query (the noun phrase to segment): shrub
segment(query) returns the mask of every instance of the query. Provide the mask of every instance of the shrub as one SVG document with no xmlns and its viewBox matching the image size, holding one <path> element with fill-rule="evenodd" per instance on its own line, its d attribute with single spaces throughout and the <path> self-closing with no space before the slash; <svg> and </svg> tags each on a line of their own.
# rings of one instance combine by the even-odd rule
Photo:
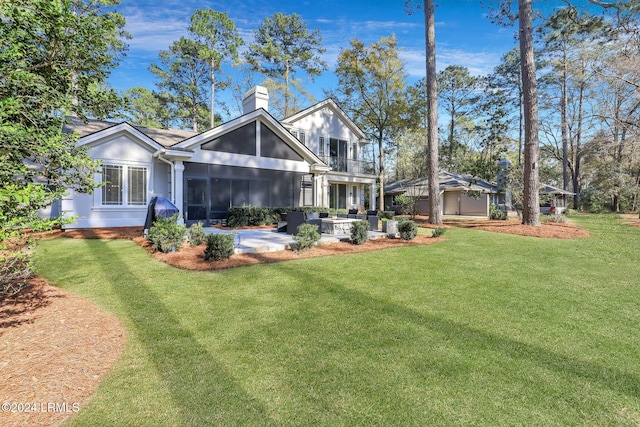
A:
<svg viewBox="0 0 640 427">
<path fill-rule="evenodd" d="M 5 256 L 0 255 L 0 303 L 6 298 L 11 297 L 16 295 L 27 286 L 28 282 L 32 277 L 31 262 L 30 255 L 22 253 L 16 252 Z"/>
<path fill-rule="evenodd" d="M 492 203 L 490 205 L 490 211 L 489 218 L 492 220 L 507 220 L 507 212 L 497 207 Z"/>
<path fill-rule="evenodd" d="M 432 230 L 432 237 L 435 238 L 442 236 L 446 231 L 446 228 L 442 227 L 437 227 Z"/>
<path fill-rule="evenodd" d="M 369 221 L 354 221 L 351 226 L 351 243 L 358 245 L 365 243 L 368 239 Z"/>
<path fill-rule="evenodd" d="M 395 214 L 395 212 L 393 211 L 383 211 L 379 213 L 379 216 L 381 216 L 381 218 L 391 220 L 394 218 Z"/>
<path fill-rule="evenodd" d="M 405 195 L 399 195 L 395 197 L 395 204 L 399 207 L 401 215 L 415 215 L 415 209 L 418 198 Z"/>
<path fill-rule="evenodd" d="M 190 227 L 188 231 L 188 235 L 190 246 L 197 246 L 203 243 L 206 238 L 206 234 L 203 227 L 202 223 L 197 222 Z"/>
<path fill-rule="evenodd" d="M 296 245 L 296 251 L 301 252 L 310 249 L 316 245 L 320 240 L 321 236 L 318 232 L 318 226 L 314 224 L 301 224 L 297 230 L 297 234 L 293 236 L 293 240 L 295 241 Z"/>
<path fill-rule="evenodd" d="M 552 216 L 551 214 L 547 221 L 553 223 L 566 223 L 568 222 L 568 218 L 565 215 L 561 214 L 553 214 Z"/>
<path fill-rule="evenodd" d="M 225 260 L 231 257 L 234 253 L 234 234 L 226 234 L 218 233 L 216 234 L 211 234 L 206 237 L 206 247 L 204 253 L 205 260 L 210 261 L 216 261 Z"/>
<path fill-rule="evenodd" d="M 398 231 L 401 239 L 406 240 L 412 240 L 417 236 L 418 228 L 417 224 L 411 220 L 405 220 L 398 223 Z"/>
<path fill-rule="evenodd" d="M 243 207 L 230 207 L 227 217 L 227 225 L 231 227 L 236 227 L 255 226 L 272 224 L 276 220 L 274 210 L 268 207 L 247 206 Z"/>
<path fill-rule="evenodd" d="M 153 250 L 159 250 L 166 253 L 182 246 L 186 235 L 186 226 L 177 224 L 178 213 L 168 218 L 164 218 L 160 217 L 155 220 L 149 231 L 148 238 L 152 243 Z"/>
</svg>

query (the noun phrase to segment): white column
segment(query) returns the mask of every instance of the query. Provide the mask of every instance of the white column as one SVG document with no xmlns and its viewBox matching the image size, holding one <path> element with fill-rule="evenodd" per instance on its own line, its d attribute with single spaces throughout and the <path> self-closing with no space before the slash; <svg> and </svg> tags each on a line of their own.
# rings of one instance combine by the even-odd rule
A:
<svg viewBox="0 0 640 427">
<path fill-rule="evenodd" d="M 184 209 L 183 196 L 184 192 L 183 173 L 185 168 L 183 162 L 176 160 L 174 163 L 175 178 L 172 184 L 173 186 L 175 203 L 181 213 L 178 220 L 178 224 L 184 224 L 184 220 L 185 214 Z"/>
<path fill-rule="evenodd" d="M 376 183 L 375 181 L 369 186 L 370 190 L 369 205 L 369 210 L 377 210 L 376 195 Z M 384 195 L 380 196 L 383 197 L 383 196 Z"/>
</svg>

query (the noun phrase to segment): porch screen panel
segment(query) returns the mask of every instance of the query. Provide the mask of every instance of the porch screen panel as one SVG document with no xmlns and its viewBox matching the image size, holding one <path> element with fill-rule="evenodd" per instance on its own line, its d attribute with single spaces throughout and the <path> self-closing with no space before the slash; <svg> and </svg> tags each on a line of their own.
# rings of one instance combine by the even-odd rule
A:
<svg viewBox="0 0 640 427">
<path fill-rule="evenodd" d="M 102 179 L 105 184 L 102 188 L 102 205 L 123 205 L 123 166 L 105 165 L 103 164 Z"/>
<path fill-rule="evenodd" d="M 128 203 L 131 205 L 146 205 L 147 195 L 147 170 L 143 167 L 128 167 Z"/>
<path fill-rule="evenodd" d="M 210 206 L 212 211 L 222 211 L 226 212 L 231 204 L 231 182 L 229 179 L 213 178 L 211 180 L 210 196 L 211 202 Z"/>
<path fill-rule="evenodd" d="M 271 190 L 270 181 L 266 180 L 250 180 L 250 196 L 249 200 L 251 206 L 271 206 L 270 193 Z"/>
<path fill-rule="evenodd" d="M 249 180 L 231 180 L 231 206 L 246 206 L 250 205 Z"/>
</svg>

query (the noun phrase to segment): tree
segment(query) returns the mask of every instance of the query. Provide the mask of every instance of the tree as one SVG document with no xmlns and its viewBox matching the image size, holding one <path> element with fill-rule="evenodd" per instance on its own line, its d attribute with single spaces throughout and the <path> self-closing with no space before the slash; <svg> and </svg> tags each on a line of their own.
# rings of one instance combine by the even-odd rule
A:
<svg viewBox="0 0 640 427">
<path fill-rule="evenodd" d="M 168 128 L 171 121 L 171 115 L 168 106 L 168 101 L 167 97 L 160 93 L 153 92 L 146 88 L 142 87 L 134 87 L 124 92 L 125 105 L 118 117 L 123 118 L 137 125 L 152 128 Z"/>
<path fill-rule="evenodd" d="M 114 43 L 124 23 L 122 16 L 113 12 L 106 13 L 99 6 L 108 2 L 83 2 L 67 0 L 14 0 L 10 2 L 0 2 L 0 242 L 6 250 L 7 240 L 26 228 L 41 228 L 52 225 L 50 221 L 38 218 L 37 213 L 39 209 L 50 205 L 70 190 L 81 192 L 91 191 L 95 185 L 93 179 L 97 166 L 82 148 L 76 146 L 76 136 L 62 132 L 65 116 L 71 114 L 83 117 L 94 113 L 105 114 L 103 99 L 114 99 L 112 90 L 101 91 L 110 70 L 115 66 L 125 46 L 119 42 Z M 95 6 L 94 13 L 87 15 L 73 12 L 81 3 Z M 83 90 L 93 89 L 90 98 Z M 2 252 L 0 263 L 8 260 Z"/>
<path fill-rule="evenodd" d="M 464 144 L 460 141 L 459 126 L 460 122 L 469 119 L 473 113 L 477 103 L 480 100 L 479 93 L 480 78 L 470 75 L 469 70 L 465 67 L 454 65 L 450 65 L 438 73 L 437 77 L 439 104 L 447 113 L 449 117 L 448 124 L 448 135 L 443 158 L 443 162 L 446 168 L 453 170 L 460 170 L 460 163 L 457 158 L 458 153 Z"/>
<path fill-rule="evenodd" d="M 245 43 L 238 34 L 234 23 L 224 12 L 220 12 L 209 9 L 197 9 L 191 18 L 191 25 L 189 29 L 201 46 L 200 54 L 201 58 L 210 60 L 210 100 L 210 128 L 213 128 L 215 124 L 215 72 L 219 70 L 223 61 L 228 58 L 234 61 L 238 61 L 238 48 Z"/>
<path fill-rule="evenodd" d="M 396 38 L 393 34 L 391 37 L 383 37 L 377 42 L 367 47 L 358 39 L 351 40 L 351 49 L 343 49 L 339 55 L 336 73 L 339 82 L 338 101 L 368 135 L 377 142 L 379 153 L 379 179 L 380 197 L 378 201 L 379 209 L 384 211 L 385 151 L 385 145 L 405 127 L 403 116 L 408 109 L 405 86 L 406 73 L 403 64 L 398 55 Z"/>
<path fill-rule="evenodd" d="M 430 224 L 442 224 L 442 218 L 440 206 L 439 175 L 438 152 L 438 94 L 436 70 L 436 54 L 434 4 L 433 0 L 424 0 L 425 28 L 426 50 L 426 70 L 427 90 L 428 112 L 427 116 L 428 126 L 428 148 L 427 155 L 429 186 L 430 211 L 429 220 Z"/>
<path fill-rule="evenodd" d="M 254 33 L 255 42 L 250 44 L 245 56 L 248 63 L 254 71 L 258 72 L 274 80 L 284 81 L 285 90 L 284 95 L 284 116 L 286 117 L 294 113 L 291 107 L 291 83 L 295 78 L 297 72 L 302 70 L 313 80 L 314 76 L 319 76 L 327 67 L 325 62 L 318 56 L 326 51 L 322 46 L 322 37 L 318 29 L 308 33 L 307 27 L 301 16 L 297 14 L 287 15 L 283 13 L 275 13 L 272 17 L 268 17 Z"/>
<path fill-rule="evenodd" d="M 210 122 L 206 99 L 206 93 L 209 80 L 209 60 L 201 57 L 201 45 L 193 40 L 182 37 L 169 47 L 168 51 L 161 50 L 159 54 L 161 65 L 152 63 L 149 70 L 160 79 L 156 84 L 158 88 L 167 92 L 170 106 L 172 113 L 178 121 L 179 127 L 190 127 L 194 132 L 198 132 L 199 126 L 206 127 Z"/>
<path fill-rule="evenodd" d="M 522 224 L 540 226 L 539 215 L 540 211 L 539 200 L 539 173 L 538 109 L 537 98 L 536 69 L 534 59 L 532 13 L 532 0 L 518 0 L 518 7 L 519 35 L 520 44 L 524 113 L 524 134 L 525 138 L 524 157 L 523 202 Z"/>
<path fill-rule="evenodd" d="M 518 148 L 517 165 L 522 164 L 523 128 L 523 101 L 520 56 L 519 47 L 516 47 L 502 57 L 502 62 L 495 68 L 494 73 L 490 76 L 490 80 L 496 88 L 501 88 L 501 93 L 502 99 L 505 103 L 505 106 L 512 106 L 513 110 L 517 112 L 517 117 L 515 121 L 517 122 Z"/>
</svg>

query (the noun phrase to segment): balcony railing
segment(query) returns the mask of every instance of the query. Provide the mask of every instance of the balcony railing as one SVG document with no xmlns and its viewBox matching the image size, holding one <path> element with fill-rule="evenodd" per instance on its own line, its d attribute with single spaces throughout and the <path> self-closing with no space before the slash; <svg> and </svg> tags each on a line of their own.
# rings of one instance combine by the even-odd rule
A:
<svg viewBox="0 0 640 427">
<path fill-rule="evenodd" d="M 363 161 L 341 158 L 333 156 L 319 156 L 323 161 L 331 167 L 334 172 L 339 172 L 355 174 L 360 174 L 375 175 L 375 171 L 374 162 L 368 161 Z"/>
</svg>

